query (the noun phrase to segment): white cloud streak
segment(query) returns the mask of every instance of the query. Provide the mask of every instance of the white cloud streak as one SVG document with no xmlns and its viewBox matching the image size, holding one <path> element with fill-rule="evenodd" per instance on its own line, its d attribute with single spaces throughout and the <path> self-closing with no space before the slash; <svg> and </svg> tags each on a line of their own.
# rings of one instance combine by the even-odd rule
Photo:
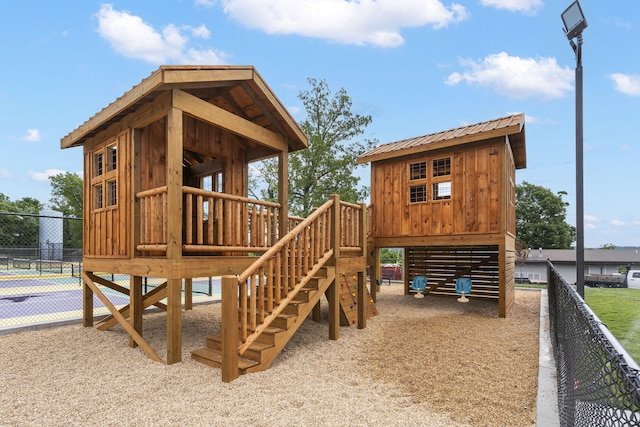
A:
<svg viewBox="0 0 640 427">
<path fill-rule="evenodd" d="M 383 47 L 395 47 L 405 43 L 401 33 L 402 28 L 429 26 L 435 29 L 440 29 L 469 18 L 467 10 L 459 4 L 453 3 L 447 7 L 439 0 L 309 0 L 305 1 L 295 0 L 221 0 L 222 9 L 226 14 L 246 27 L 258 29 L 269 34 L 295 34 L 307 37 L 324 39 L 343 44 L 368 45 Z M 199 0 L 196 4 L 205 5 L 212 2 Z"/>
<path fill-rule="evenodd" d="M 50 177 L 60 174 L 66 173 L 66 171 L 57 169 L 50 168 L 52 169 L 47 169 L 43 172 L 39 172 L 29 171 L 28 173 L 32 180 L 41 182 L 45 182 L 49 181 Z"/>
<path fill-rule="evenodd" d="M 614 89 L 619 92 L 625 94 L 635 96 L 640 96 L 640 74 L 628 74 L 614 73 L 607 76 L 614 82 Z"/>
<path fill-rule="evenodd" d="M 103 4 L 96 16 L 98 20 L 98 26 L 97 30 L 101 37 L 108 41 L 114 51 L 126 57 L 140 59 L 155 64 L 178 63 L 201 64 L 222 64 L 226 56 L 223 52 L 212 49 L 198 49 L 189 46 L 190 39 L 175 24 L 168 24 L 160 32 L 140 17 L 123 10 L 115 10 L 111 4 Z M 211 35 L 209 31 L 203 24 L 199 27 L 185 27 L 186 30 L 191 30 L 192 36 L 200 38 L 207 38 Z"/>
<path fill-rule="evenodd" d="M 449 75 L 445 82 L 449 85 L 456 85 L 462 82 L 466 82 L 470 85 L 476 85 L 489 87 L 499 93 L 515 99 L 538 98 L 548 99 L 564 97 L 568 92 L 572 91 L 572 81 L 575 73 L 568 67 L 560 67 L 555 58 L 548 57 L 536 58 L 522 58 L 518 56 L 511 56 L 505 52 L 496 54 L 492 54 L 479 61 L 468 59 L 461 59 L 460 64 L 467 69 L 463 72 L 455 72 Z"/>
<path fill-rule="evenodd" d="M 495 8 L 507 10 L 513 12 L 519 12 L 527 14 L 533 14 L 539 10 L 544 4 L 542 0 L 481 0 L 482 5 Z"/>
<path fill-rule="evenodd" d="M 22 138 L 21 136 L 20 140 L 28 142 L 38 142 L 41 140 L 41 136 L 39 130 L 35 129 L 27 129 L 26 133 Z"/>
</svg>

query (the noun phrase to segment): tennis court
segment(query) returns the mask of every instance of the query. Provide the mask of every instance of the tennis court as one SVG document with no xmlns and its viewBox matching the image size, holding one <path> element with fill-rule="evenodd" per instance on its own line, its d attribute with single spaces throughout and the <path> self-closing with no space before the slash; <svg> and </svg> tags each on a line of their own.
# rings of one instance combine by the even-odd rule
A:
<svg viewBox="0 0 640 427">
<path fill-rule="evenodd" d="M 75 320 L 79 321 L 82 317 L 82 285 L 80 279 L 67 272 L 61 273 L 49 273 L 23 269 L 8 269 L 0 272 L 0 332 L 22 327 Z M 199 278 L 193 280 L 192 290 L 194 303 L 216 300 L 220 300 L 220 278 Z M 112 304 L 119 308 L 129 303 L 129 297 L 105 287 L 100 288 L 109 299 Z M 129 275 L 108 275 L 103 277 L 127 289 L 129 285 Z M 165 281 L 161 279 L 143 278 L 143 292 L 146 292 Z M 109 313 L 103 303 L 94 295 L 94 313 L 98 316 L 105 315 Z"/>
</svg>

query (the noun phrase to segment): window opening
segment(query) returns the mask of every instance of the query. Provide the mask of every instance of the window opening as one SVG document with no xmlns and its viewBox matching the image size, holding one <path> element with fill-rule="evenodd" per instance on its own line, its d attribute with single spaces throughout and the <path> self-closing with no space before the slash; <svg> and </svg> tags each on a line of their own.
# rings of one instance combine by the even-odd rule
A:
<svg viewBox="0 0 640 427">
<path fill-rule="evenodd" d="M 103 172 L 103 156 L 102 151 L 98 153 L 94 154 L 94 177 L 102 176 Z"/>
<path fill-rule="evenodd" d="M 410 180 L 414 180 L 425 179 L 427 176 L 427 166 L 426 162 L 418 162 L 420 163 L 416 163 L 410 164 Z"/>
<path fill-rule="evenodd" d="M 443 182 L 433 183 L 433 200 L 443 200 L 451 198 L 451 182 L 449 181 Z"/>
<path fill-rule="evenodd" d="M 411 186 L 410 189 L 410 202 L 413 203 L 421 202 L 425 202 L 427 201 L 427 197 L 426 184 L 422 184 L 422 185 Z"/>
<path fill-rule="evenodd" d="M 112 180 L 107 182 L 107 206 L 113 206 L 117 205 L 117 184 L 115 180 Z"/>
<path fill-rule="evenodd" d="M 116 146 L 110 146 L 106 148 L 107 156 L 107 161 L 106 170 L 109 171 L 116 170 L 117 168 L 117 150 Z"/>
<path fill-rule="evenodd" d="M 446 176 L 451 175 L 451 162 L 450 158 L 444 158 L 440 159 L 435 159 L 432 163 L 433 177 Z"/>
<path fill-rule="evenodd" d="M 100 183 L 100 185 L 96 185 L 94 188 L 94 209 L 101 209 L 103 206 L 103 187 Z"/>
</svg>

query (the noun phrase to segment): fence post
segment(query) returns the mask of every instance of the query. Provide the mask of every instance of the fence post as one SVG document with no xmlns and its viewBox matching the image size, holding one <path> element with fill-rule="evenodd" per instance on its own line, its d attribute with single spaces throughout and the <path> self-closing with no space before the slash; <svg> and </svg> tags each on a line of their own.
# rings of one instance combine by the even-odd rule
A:
<svg viewBox="0 0 640 427">
<path fill-rule="evenodd" d="M 221 328 L 222 346 L 222 378 L 223 382 L 230 382 L 239 377 L 238 366 L 239 355 L 238 352 L 239 327 L 238 318 L 238 280 L 236 276 L 222 276 L 221 300 L 222 320 Z"/>
</svg>

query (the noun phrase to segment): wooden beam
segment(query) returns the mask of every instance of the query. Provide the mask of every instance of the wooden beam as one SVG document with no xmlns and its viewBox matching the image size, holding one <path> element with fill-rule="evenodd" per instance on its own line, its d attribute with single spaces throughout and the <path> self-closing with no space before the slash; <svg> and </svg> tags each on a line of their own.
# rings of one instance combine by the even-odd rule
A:
<svg viewBox="0 0 640 427">
<path fill-rule="evenodd" d="M 144 295 L 142 301 L 142 308 L 143 310 L 153 305 L 162 310 L 165 311 L 167 310 L 166 304 L 158 302 L 166 297 L 166 292 L 167 282 L 165 282 Z M 111 314 L 101 320 L 96 329 L 103 331 L 109 329 L 113 326 L 117 324 L 117 321 Z M 122 307 L 119 311 L 125 318 L 129 318 L 130 308 L 130 304 L 129 304 Z"/>
<path fill-rule="evenodd" d="M 182 359 L 182 303 L 182 279 L 170 279 L 167 282 L 167 333 L 166 341 L 167 349 L 167 364 L 179 363 Z"/>
<path fill-rule="evenodd" d="M 192 95 L 180 90 L 173 90 L 173 106 L 196 118 L 229 131 L 230 132 L 254 142 L 270 147 L 278 151 L 288 151 L 288 144 L 284 137 L 275 133 L 252 122 L 227 111 Z"/>
<path fill-rule="evenodd" d="M 167 246 L 166 256 L 170 259 L 177 259 L 181 257 L 182 249 L 182 204 L 183 196 L 182 192 L 183 176 L 182 160 L 183 156 L 183 115 L 181 110 L 173 108 L 169 111 L 167 122 L 167 149 L 166 166 L 167 188 L 167 208 L 168 216 L 167 221 L 167 234 L 166 238 Z"/>
<path fill-rule="evenodd" d="M 116 319 L 123 328 L 136 342 L 141 348 L 147 356 L 153 360 L 163 363 L 163 361 L 156 353 L 153 349 L 142 337 L 128 322 L 124 317 L 100 290 L 94 282 L 94 279 L 98 277 L 89 272 L 83 272 L 82 277 L 85 284 L 89 286 Z"/>
<path fill-rule="evenodd" d="M 142 283 L 142 277 L 138 276 L 130 276 L 130 324 L 142 337 L 142 318 L 143 306 Z M 130 337 L 129 344 L 133 349 L 137 344 L 134 339 Z"/>
<path fill-rule="evenodd" d="M 91 287 L 83 280 L 83 323 L 82 323 L 84 327 L 93 327 L 93 292 Z"/>
<path fill-rule="evenodd" d="M 234 276 L 224 276 L 221 283 L 222 287 L 221 327 L 222 347 L 222 378 L 223 382 L 230 382 L 239 377 L 238 365 L 239 361 L 239 353 L 238 349 L 239 335 L 238 304 L 238 279 Z"/>
<path fill-rule="evenodd" d="M 162 67 L 163 73 L 163 80 L 165 84 L 190 84 L 198 82 L 208 83 L 208 87 L 224 82 L 251 80 L 254 72 L 253 67 L 232 68 L 226 67 L 222 67 L 215 69 L 196 69 L 188 70 L 178 67 L 174 69 L 166 67 Z"/>
</svg>

